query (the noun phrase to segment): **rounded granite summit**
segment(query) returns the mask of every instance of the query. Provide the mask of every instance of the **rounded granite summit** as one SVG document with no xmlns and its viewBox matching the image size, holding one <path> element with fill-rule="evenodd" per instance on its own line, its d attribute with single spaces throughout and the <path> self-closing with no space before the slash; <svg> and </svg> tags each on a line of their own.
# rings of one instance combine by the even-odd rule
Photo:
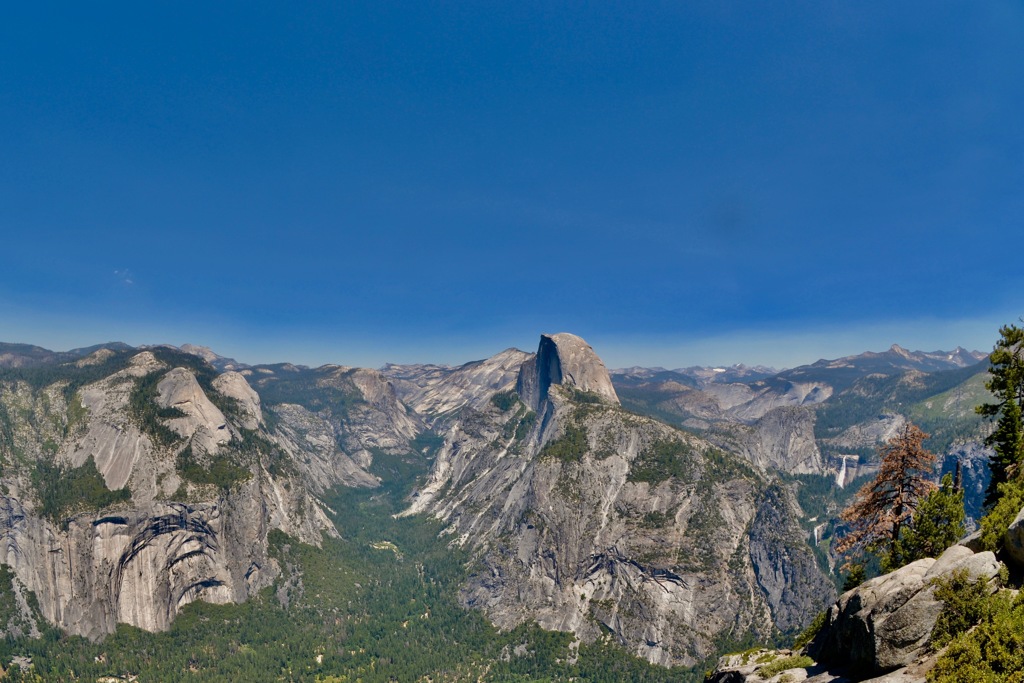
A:
<svg viewBox="0 0 1024 683">
<path fill-rule="evenodd" d="M 535 410 L 546 400 L 549 387 L 554 384 L 569 386 L 594 394 L 611 403 L 619 404 L 619 400 L 611 381 L 607 368 L 588 343 L 578 336 L 568 333 L 542 334 L 536 356 L 523 364 L 517 384 L 517 390 L 523 400 Z"/>
</svg>

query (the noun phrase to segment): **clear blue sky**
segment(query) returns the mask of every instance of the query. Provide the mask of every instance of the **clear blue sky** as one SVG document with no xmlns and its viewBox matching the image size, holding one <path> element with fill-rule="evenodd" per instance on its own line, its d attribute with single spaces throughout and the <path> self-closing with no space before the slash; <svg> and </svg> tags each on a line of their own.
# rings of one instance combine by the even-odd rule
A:
<svg viewBox="0 0 1024 683">
<path fill-rule="evenodd" d="M 536 2 L 361 3 L 25 3 L 4 8 L 0 43 L 0 339 L 67 348 L 109 340 L 205 344 L 241 360 L 378 365 L 388 360 L 462 362 L 514 346 L 532 350 L 540 332 L 573 331 L 587 338 L 611 365 L 758 362 L 788 365 L 886 346 L 991 348 L 998 326 L 1024 313 L 1024 8 L 1021 2 Z"/>
</svg>

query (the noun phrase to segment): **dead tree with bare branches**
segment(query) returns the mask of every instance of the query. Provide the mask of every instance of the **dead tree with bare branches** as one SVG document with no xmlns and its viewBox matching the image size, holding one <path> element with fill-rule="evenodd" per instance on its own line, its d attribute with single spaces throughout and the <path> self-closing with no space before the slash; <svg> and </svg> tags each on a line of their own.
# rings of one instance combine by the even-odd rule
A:
<svg viewBox="0 0 1024 683">
<path fill-rule="evenodd" d="M 937 487 L 933 479 L 937 456 L 923 447 L 922 443 L 929 435 L 908 421 L 896 436 L 879 449 L 881 464 L 875 479 L 859 490 L 851 504 L 841 512 L 840 517 L 849 526 L 834 549 L 847 557 L 847 566 L 866 553 L 888 555 L 899 538 L 902 527 L 913 515 L 920 501 Z"/>
</svg>

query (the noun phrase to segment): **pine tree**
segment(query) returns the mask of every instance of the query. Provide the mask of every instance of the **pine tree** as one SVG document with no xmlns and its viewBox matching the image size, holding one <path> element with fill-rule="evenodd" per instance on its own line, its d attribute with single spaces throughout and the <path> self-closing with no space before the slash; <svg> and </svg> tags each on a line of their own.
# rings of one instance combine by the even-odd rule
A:
<svg viewBox="0 0 1024 683">
<path fill-rule="evenodd" d="M 936 557 L 958 540 L 963 535 L 965 514 L 963 504 L 963 491 L 954 485 L 953 478 L 949 473 L 943 477 L 940 487 L 926 496 L 920 503 L 910 525 L 906 526 L 888 555 L 883 559 L 882 566 L 884 571 L 892 571 L 919 559 L 930 557 Z"/>
<path fill-rule="evenodd" d="M 996 344 L 990 358 L 989 379 L 985 386 L 999 401 L 995 403 L 983 404 L 976 409 L 979 414 L 989 417 L 998 417 L 995 429 L 986 439 L 986 444 L 994 449 L 995 455 L 990 461 L 991 478 L 985 500 L 986 507 L 991 507 L 999 497 L 999 485 L 1008 482 L 1017 471 L 1024 457 L 1024 425 L 1022 421 L 1022 406 L 1024 402 L 1024 329 L 1008 324 L 1000 329 L 1001 337 Z"/>
<path fill-rule="evenodd" d="M 914 424 L 908 422 L 898 434 L 879 450 L 881 465 L 876 478 L 858 491 L 852 504 L 841 512 L 840 518 L 848 524 L 847 530 L 836 546 L 836 551 L 850 558 L 862 556 L 865 552 L 889 555 L 900 537 L 903 527 L 912 517 L 922 499 L 937 487 L 931 478 L 937 458 L 935 454 L 922 447 L 922 442 L 929 436 Z"/>
</svg>

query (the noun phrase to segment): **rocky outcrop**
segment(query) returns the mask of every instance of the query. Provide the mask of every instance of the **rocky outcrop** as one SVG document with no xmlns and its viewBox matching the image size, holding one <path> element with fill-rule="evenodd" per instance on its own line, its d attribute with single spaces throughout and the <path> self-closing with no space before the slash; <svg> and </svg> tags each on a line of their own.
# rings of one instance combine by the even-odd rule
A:
<svg viewBox="0 0 1024 683">
<path fill-rule="evenodd" d="M 991 588 L 1001 566 L 991 552 L 976 553 L 962 544 L 947 549 L 938 559 L 922 559 L 866 583 L 844 594 L 828 611 L 825 623 L 811 644 L 799 652 L 762 650 L 723 656 L 707 679 L 711 683 L 774 683 L 788 664 L 787 680 L 815 683 L 924 683 L 939 655 L 929 647 L 932 632 L 944 605 L 935 595 L 935 580 L 962 570 L 975 581 L 988 582 Z"/>
<path fill-rule="evenodd" d="M 832 396 L 833 390 L 828 384 L 809 382 L 781 382 L 765 380 L 751 384 L 753 393 L 747 400 L 727 407 L 728 414 L 733 418 L 745 422 L 759 419 L 779 407 L 812 406 L 823 402 Z M 711 385 L 706 390 L 714 392 L 720 385 Z"/>
<path fill-rule="evenodd" d="M 418 414 L 430 423 L 466 406 L 479 409 L 497 392 L 513 388 L 521 367 L 532 355 L 516 349 L 511 348 L 485 360 L 472 362 L 455 368 L 431 365 L 411 366 L 388 365 L 381 371 L 394 382 L 396 390 L 403 401 Z"/>
<path fill-rule="evenodd" d="M 314 493 L 321 494 L 331 487 L 337 485 L 360 487 L 375 487 L 379 485 L 378 479 L 366 471 L 339 447 L 335 428 L 329 420 L 297 404 L 277 404 L 272 411 L 279 422 L 273 436 L 274 441 L 285 450 L 302 475 L 304 482 Z"/>
<path fill-rule="evenodd" d="M 991 552 L 975 553 L 965 546 L 957 545 L 948 549 L 937 559 L 921 559 L 891 573 L 875 578 L 844 594 L 828 612 L 825 625 L 810 649 L 811 654 L 820 661 L 875 675 L 895 670 L 908 665 L 925 652 L 928 641 L 942 607 L 942 602 L 935 597 L 934 579 L 948 575 L 957 570 L 965 570 L 974 580 L 989 581 L 998 575 L 1000 564 Z"/>
<path fill-rule="evenodd" d="M 536 356 L 523 363 L 517 380 L 516 391 L 525 403 L 533 410 L 539 412 L 541 404 L 547 399 L 549 388 L 554 385 L 564 385 L 593 394 L 610 403 L 618 404 L 619 400 L 605 365 L 589 345 L 579 337 L 566 332 L 552 335 L 542 335 Z"/>
<path fill-rule="evenodd" d="M 193 373 L 184 368 L 174 368 L 165 374 L 157 385 L 157 404 L 164 409 L 173 409 L 182 413 L 182 417 L 168 418 L 165 424 L 181 436 L 188 439 L 205 453 L 215 454 L 219 447 L 231 441 L 233 434 L 223 413 L 204 393 Z"/>
<path fill-rule="evenodd" d="M 69 401 L 77 405 L 69 406 L 64 418 L 71 433 L 62 439 L 67 443 L 61 454 L 63 460 L 76 468 L 92 457 L 108 488 L 114 490 L 125 487 L 139 462 L 151 460 L 153 446 L 150 439 L 130 417 L 128 408 L 129 398 L 137 380 L 149 374 L 167 369 L 166 365 L 149 352 L 142 352 L 132 358 L 128 367 L 104 379 L 81 388 Z M 81 415 L 79 421 L 69 416 L 75 414 Z"/>
<path fill-rule="evenodd" d="M 283 469 L 272 475 L 267 468 L 274 456 L 269 434 L 261 426 L 260 402 L 239 374 L 215 378 L 211 384 L 217 400 L 231 410 L 221 411 L 187 367 L 169 368 L 156 349 L 112 365 L 124 368 L 70 392 L 61 381 L 38 389 L 24 384 L 0 386 L 0 416 L 11 439 L 0 439 L 4 491 L 0 498 L 0 562 L 12 568 L 18 584 L 35 593 L 43 617 L 71 633 L 99 639 L 121 622 L 151 630 L 166 629 L 180 609 L 191 601 L 240 602 L 269 584 L 279 572 L 267 549 L 267 532 L 277 528 L 307 543 L 320 543 L 324 534 L 338 534 L 310 492 Z M 108 489 L 124 489 L 129 497 L 99 508 L 91 499 L 62 498 L 46 502 L 31 473 L 35 462 L 52 462 L 69 469 L 93 461 Z M 230 464 L 233 479 L 220 484 L 180 471 L 180 454 L 189 452 L 194 469 L 215 455 Z M 139 418 L 139 386 L 155 388 L 151 411 L 174 438 L 167 440 L 154 439 L 150 431 L 158 427 Z M 250 432 L 242 453 L 242 429 Z"/>
<path fill-rule="evenodd" d="M 117 623 L 125 623 L 149 630 L 165 630 L 183 605 L 198 599 L 218 603 L 242 601 L 271 582 L 279 570 L 266 553 L 267 516 L 261 513 L 262 500 L 249 493 L 207 503 L 163 503 L 112 510 L 99 516 L 81 515 L 70 520 L 65 531 L 32 514 L 19 500 L 0 496 L 0 559 L 14 570 L 19 579 L 36 594 L 43 617 L 71 632 L 95 639 L 113 631 Z"/>
<path fill-rule="evenodd" d="M 792 523 L 801 514 L 794 501 L 777 484 L 767 488 L 749 530 L 749 555 L 760 587 L 772 611 L 773 621 L 781 632 L 794 632 L 806 625 L 809 615 L 814 614 L 835 597 L 835 589 L 831 582 L 818 568 L 815 559 L 804 543 L 804 532 Z"/>
<path fill-rule="evenodd" d="M 236 416 L 241 427 L 250 431 L 257 430 L 263 421 L 261 406 L 261 400 L 258 393 L 250 386 L 243 375 L 234 371 L 228 371 L 217 376 L 212 383 L 213 388 L 222 395 L 236 402 L 237 409 Z"/>
<path fill-rule="evenodd" d="M 878 444 L 884 443 L 894 438 L 907 423 L 907 418 L 899 414 L 883 414 L 872 420 L 856 424 L 850 427 L 838 436 L 825 441 L 832 447 L 838 449 L 876 448 Z"/>
<path fill-rule="evenodd" d="M 1018 567 L 1024 567 L 1024 508 L 1018 514 L 1010 525 L 1004 538 L 1004 548 L 1009 560 Z"/>
<path fill-rule="evenodd" d="M 571 631 L 589 641 L 608 629 L 634 653 L 660 664 L 693 664 L 711 652 L 715 635 L 753 631 L 767 635 L 778 626 L 800 627 L 835 596 L 830 583 L 819 571 L 796 520 L 796 507 L 787 489 L 773 489 L 737 456 L 722 453 L 706 442 L 658 422 L 622 411 L 601 382 L 606 373 L 582 340 L 544 337 L 537 355 L 524 363 L 517 386 L 523 402 L 485 402 L 478 410 L 466 407 L 446 422 L 445 442 L 436 456 L 428 481 L 414 496 L 405 514 L 428 513 L 446 521 L 445 535 L 473 551 L 481 566 L 460 593 L 464 605 L 480 609 L 502 629 L 533 620 L 545 628 Z M 561 356 L 562 344 L 575 351 Z"/>
<path fill-rule="evenodd" d="M 711 432 L 707 435 L 709 439 L 742 454 L 762 471 L 776 470 L 794 474 L 823 474 L 826 467 L 814 435 L 815 414 L 812 409 L 804 407 L 783 407 L 771 410 L 749 427 L 737 425 L 731 429 Z"/>
</svg>

